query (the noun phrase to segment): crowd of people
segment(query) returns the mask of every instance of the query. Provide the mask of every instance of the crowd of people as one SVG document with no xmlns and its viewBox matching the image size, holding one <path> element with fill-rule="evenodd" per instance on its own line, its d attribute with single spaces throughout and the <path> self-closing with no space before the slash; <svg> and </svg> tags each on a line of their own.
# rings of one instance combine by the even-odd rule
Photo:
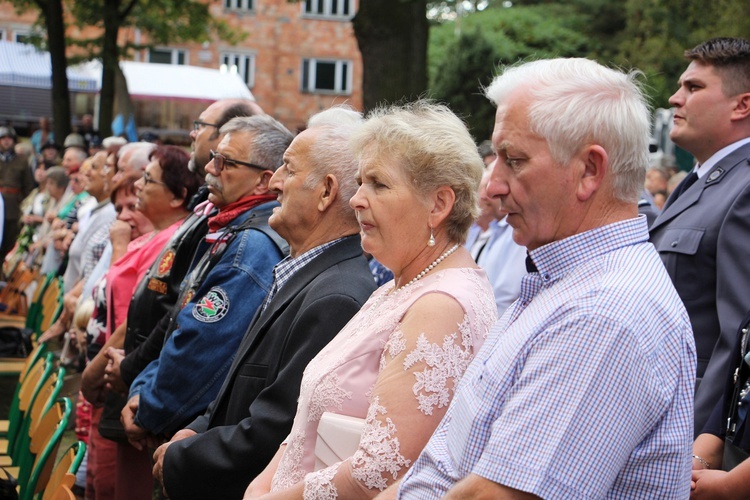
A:
<svg viewBox="0 0 750 500">
<path fill-rule="evenodd" d="M 194 122 L 191 150 L 109 137 L 89 151 L 79 134 L 56 148 L 47 122 L 31 140 L 40 157 L 33 167 L 14 151 L 16 136 L 9 127 L 0 128 L 5 270 L 20 261 L 64 276 L 64 312 L 39 341 L 62 343 L 62 362 L 82 369 L 75 433 L 89 445 L 76 482 L 87 499 L 216 498 L 740 498 L 748 495 L 750 438 L 744 434 L 750 386 L 748 262 L 742 249 L 750 228 L 750 40 L 711 39 L 686 52 L 689 63 L 670 102 L 676 110 L 671 139 L 697 159 L 694 170 L 683 174 L 648 167 L 649 111 L 639 74 L 610 69 L 588 59 L 551 59 L 522 63 L 504 69 L 484 92 L 497 109 L 492 140 L 477 147 L 463 122 L 446 106 L 425 100 L 375 109 L 366 116 L 342 104 L 316 113 L 296 136 L 252 101 L 225 99 L 209 105 Z"/>
</svg>

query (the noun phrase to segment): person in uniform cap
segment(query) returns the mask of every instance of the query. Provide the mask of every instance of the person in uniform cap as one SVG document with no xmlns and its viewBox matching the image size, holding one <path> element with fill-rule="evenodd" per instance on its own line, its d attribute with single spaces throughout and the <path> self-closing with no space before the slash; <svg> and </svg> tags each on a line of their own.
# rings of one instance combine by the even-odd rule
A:
<svg viewBox="0 0 750 500">
<path fill-rule="evenodd" d="M 23 200 L 32 190 L 35 186 L 32 170 L 28 167 L 28 157 L 16 154 L 15 149 L 17 138 L 15 130 L 8 126 L 1 126 L 0 131 L 0 191 L 2 195 L 4 207 L 4 225 L 2 235 L 2 242 L 0 246 L 0 265 L 4 260 L 6 255 L 13 246 L 20 231 L 19 221 L 21 214 L 20 206 Z"/>
</svg>

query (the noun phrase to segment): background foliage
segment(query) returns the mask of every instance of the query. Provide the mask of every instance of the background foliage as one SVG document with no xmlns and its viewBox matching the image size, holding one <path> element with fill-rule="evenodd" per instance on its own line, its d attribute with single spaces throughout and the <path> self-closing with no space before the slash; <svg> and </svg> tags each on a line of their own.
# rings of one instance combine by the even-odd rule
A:
<svg viewBox="0 0 750 500">
<path fill-rule="evenodd" d="M 492 124 L 492 109 L 481 95 L 481 87 L 488 83 L 501 66 L 527 60 L 550 57 L 589 57 L 609 66 L 643 71 L 647 91 L 653 107 L 668 107 L 669 96 L 676 90 L 677 79 L 686 66 L 682 52 L 706 39 L 717 36 L 738 36 L 750 38 L 750 17 L 745 14 L 747 0 L 719 0 L 708 2 L 693 0 L 572 0 L 565 1 L 523 0 L 512 2 L 488 1 L 485 10 L 470 9 L 462 15 L 446 16 L 443 1 L 440 20 L 433 20 L 428 49 L 429 92 L 434 98 L 446 102 L 466 119 L 478 141 L 488 138 Z"/>
</svg>

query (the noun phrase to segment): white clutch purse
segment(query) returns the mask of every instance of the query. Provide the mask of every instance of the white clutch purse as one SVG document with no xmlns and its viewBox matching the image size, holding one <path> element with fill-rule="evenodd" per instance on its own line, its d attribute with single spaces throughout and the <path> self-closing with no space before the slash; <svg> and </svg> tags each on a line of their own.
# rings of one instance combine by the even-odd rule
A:
<svg viewBox="0 0 750 500">
<path fill-rule="evenodd" d="M 362 432 L 366 421 L 360 418 L 325 412 L 320 419 L 317 430 L 317 439 L 315 449 L 315 470 L 320 470 L 342 461 L 352 456 L 358 448 Z"/>
</svg>

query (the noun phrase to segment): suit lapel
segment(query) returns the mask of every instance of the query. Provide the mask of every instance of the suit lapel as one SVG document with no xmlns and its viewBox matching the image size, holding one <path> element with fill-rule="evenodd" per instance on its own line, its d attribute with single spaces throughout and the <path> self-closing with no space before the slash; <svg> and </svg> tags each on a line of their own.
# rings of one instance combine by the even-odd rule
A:
<svg viewBox="0 0 750 500">
<path fill-rule="evenodd" d="M 702 196 L 704 191 L 718 185 L 728 176 L 729 172 L 740 164 L 748 161 L 748 155 L 750 152 L 750 145 L 745 145 L 723 158 L 705 175 L 699 179 L 660 214 L 654 222 L 650 229 L 652 232 L 673 219 L 698 202 Z"/>
<path fill-rule="evenodd" d="M 312 281 L 324 270 L 343 261 L 356 257 L 362 253 L 359 236 L 355 235 L 344 239 L 318 256 L 293 275 L 271 301 L 265 311 L 257 313 L 241 343 L 230 370 L 227 380 L 232 378 L 237 368 L 252 349 L 253 345 L 260 341 L 280 314 L 284 312 L 291 301 Z"/>
</svg>

